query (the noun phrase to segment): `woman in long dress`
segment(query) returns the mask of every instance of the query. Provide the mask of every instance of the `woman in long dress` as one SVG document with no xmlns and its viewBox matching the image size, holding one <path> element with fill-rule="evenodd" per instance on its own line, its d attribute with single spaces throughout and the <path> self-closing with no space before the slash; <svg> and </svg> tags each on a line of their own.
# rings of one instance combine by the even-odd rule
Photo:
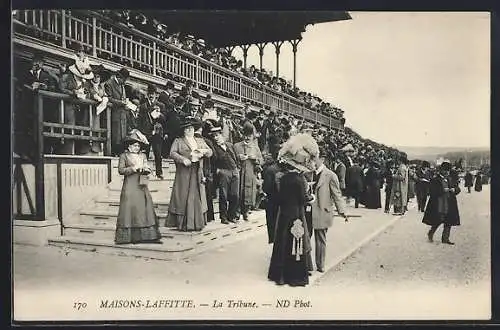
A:
<svg viewBox="0 0 500 330">
<path fill-rule="evenodd" d="M 124 179 L 120 199 L 120 203 L 115 234 L 115 244 L 142 243 L 160 243 L 161 245 L 158 219 L 154 209 L 152 198 L 147 186 L 147 179 L 145 178 L 151 171 L 147 163 L 146 155 L 141 152 L 141 145 L 147 144 L 147 139 L 138 130 L 134 130 L 123 140 L 127 150 L 120 155 L 118 167 L 119 174 L 124 175 Z"/>
<path fill-rule="evenodd" d="M 481 192 L 482 190 L 482 185 L 483 181 L 482 180 L 482 176 L 480 172 L 478 172 L 475 178 L 475 188 L 474 188 L 476 192 Z"/>
<path fill-rule="evenodd" d="M 418 179 L 417 174 L 416 176 L 416 171 L 414 167 L 410 167 L 408 170 L 408 200 L 411 200 L 415 198 L 416 196 L 416 183 Z"/>
<path fill-rule="evenodd" d="M 290 138 L 284 145 L 280 151 L 279 159 L 282 163 L 283 175 L 279 178 L 277 200 L 279 209 L 276 224 L 273 248 L 267 279 L 274 281 L 277 285 L 304 286 L 308 284 L 311 267 L 311 247 L 309 231 L 305 218 L 305 205 L 311 202 L 314 197 L 308 194 L 307 183 L 302 173 L 314 168 L 310 160 L 318 156 L 319 148 L 311 136 L 304 134 L 298 134 Z"/>
<path fill-rule="evenodd" d="M 171 147 L 170 156 L 174 161 L 176 166 L 176 172 L 169 207 L 169 213 L 165 225 L 168 227 L 175 227 L 181 231 L 199 231 L 203 229 L 207 222 L 207 205 L 205 183 L 206 179 L 203 174 L 203 162 L 208 160 L 212 155 L 212 151 L 205 142 L 203 138 L 197 138 L 194 134 L 194 126 L 199 123 L 193 118 L 188 117 L 181 123 L 180 128 L 183 132 L 182 137 L 175 139 Z"/>
<path fill-rule="evenodd" d="M 391 191 L 391 195 L 390 199 L 391 203 L 394 207 L 394 215 L 402 215 L 405 213 L 407 204 L 408 182 L 408 173 L 407 168 L 405 164 L 405 158 L 401 156 L 396 172 L 393 176 L 393 183 Z"/>
<path fill-rule="evenodd" d="M 248 213 L 255 205 L 258 190 L 257 183 L 257 174 L 259 171 L 263 162 L 263 157 L 259 148 L 257 142 L 254 138 L 254 127 L 245 123 L 243 126 L 243 141 L 234 144 L 234 148 L 235 152 L 239 158 L 241 167 L 240 174 L 240 185 L 239 189 L 240 203 L 240 210 L 243 217 L 244 221 L 248 221 Z"/>
<path fill-rule="evenodd" d="M 365 175 L 365 196 L 364 204 L 366 208 L 371 209 L 378 209 L 382 207 L 381 202 L 381 192 L 382 180 L 380 172 L 378 162 L 372 161 Z"/>
</svg>

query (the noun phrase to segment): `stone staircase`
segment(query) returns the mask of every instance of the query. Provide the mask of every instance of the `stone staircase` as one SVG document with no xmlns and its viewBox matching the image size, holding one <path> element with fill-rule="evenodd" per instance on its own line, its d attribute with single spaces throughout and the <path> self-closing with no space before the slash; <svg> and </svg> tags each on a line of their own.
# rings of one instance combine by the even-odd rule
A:
<svg viewBox="0 0 500 330">
<path fill-rule="evenodd" d="M 168 211 L 168 206 L 175 173 L 175 165 L 171 159 L 163 160 L 163 181 L 151 176 L 149 187 L 156 212 L 159 217 L 163 244 L 149 244 L 115 245 L 114 240 L 115 229 L 118 212 L 123 177 L 119 175 L 117 169 L 118 159 L 113 159 L 112 164 L 112 179 L 105 193 L 97 196 L 90 202 L 82 206 L 76 214 L 68 219 L 64 219 L 64 235 L 49 239 L 49 245 L 67 248 L 103 253 L 166 260 L 177 260 L 208 251 L 239 240 L 244 239 L 266 229 L 264 210 L 254 211 L 249 217 L 249 221 L 242 221 L 237 224 L 223 225 L 218 218 L 218 199 L 214 200 L 215 221 L 209 223 L 201 232 L 181 232 L 175 229 L 163 227 Z M 154 169 L 154 163 L 149 165 Z"/>
</svg>

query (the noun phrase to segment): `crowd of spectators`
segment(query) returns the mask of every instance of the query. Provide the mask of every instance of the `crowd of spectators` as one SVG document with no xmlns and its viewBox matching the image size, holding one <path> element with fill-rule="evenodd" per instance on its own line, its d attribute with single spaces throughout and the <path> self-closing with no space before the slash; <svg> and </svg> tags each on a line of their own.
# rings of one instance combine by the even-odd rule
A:
<svg viewBox="0 0 500 330">
<path fill-rule="evenodd" d="M 338 119 L 343 118 L 343 111 L 318 97 L 293 86 L 293 82 L 280 77 L 276 77 L 272 72 L 265 69 L 259 69 L 252 65 L 245 69 L 242 61 L 237 59 L 224 48 L 215 48 L 207 43 L 202 39 L 197 39 L 191 35 L 182 33 L 178 31 L 171 31 L 168 26 L 154 19 L 150 19 L 140 12 L 127 10 L 120 11 L 112 10 L 101 10 L 100 13 L 110 18 L 114 21 L 156 37 L 170 44 L 216 64 L 225 68 L 241 74 L 253 80 L 258 84 L 267 86 L 277 91 L 282 92 L 299 99 L 304 102 L 307 108 L 314 110 L 324 115 L 331 116 Z"/>
</svg>

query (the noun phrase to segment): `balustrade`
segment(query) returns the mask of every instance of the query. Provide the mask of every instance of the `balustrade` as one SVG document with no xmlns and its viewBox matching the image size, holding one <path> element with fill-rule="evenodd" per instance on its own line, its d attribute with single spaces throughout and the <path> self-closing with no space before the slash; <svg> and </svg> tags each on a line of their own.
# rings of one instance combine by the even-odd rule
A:
<svg viewBox="0 0 500 330">
<path fill-rule="evenodd" d="M 120 23 L 116 23 L 96 12 L 86 11 L 54 10 L 19 10 L 14 17 L 14 34 L 40 38 L 49 43 L 66 48 L 72 48 L 80 44 L 84 45 L 92 55 L 105 59 L 109 59 L 152 75 L 181 82 L 192 80 L 197 88 L 212 93 L 265 108 L 275 109 L 290 113 L 329 127 L 341 128 L 340 120 L 324 115 L 306 107 L 302 101 L 289 95 L 265 86 L 254 80 L 190 53 L 155 37 Z"/>
</svg>

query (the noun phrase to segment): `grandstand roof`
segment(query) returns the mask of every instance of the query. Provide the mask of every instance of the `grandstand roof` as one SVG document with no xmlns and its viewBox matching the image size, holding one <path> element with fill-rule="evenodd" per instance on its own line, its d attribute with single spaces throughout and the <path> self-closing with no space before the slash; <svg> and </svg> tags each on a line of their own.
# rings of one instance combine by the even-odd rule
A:
<svg viewBox="0 0 500 330">
<path fill-rule="evenodd" d="M 267 42 L 301 39 L 301 33 L 305 31 L 306 25 L 352 19 L 349 13 L 344 11 L 223 11 L 166 11 L 162 12 L 150 11 L 147 16 L 156 18 L 172 30 L 190 34 L 207 42 L 217 48 L 230 46 L 245 45 Z"/>
</svg>

